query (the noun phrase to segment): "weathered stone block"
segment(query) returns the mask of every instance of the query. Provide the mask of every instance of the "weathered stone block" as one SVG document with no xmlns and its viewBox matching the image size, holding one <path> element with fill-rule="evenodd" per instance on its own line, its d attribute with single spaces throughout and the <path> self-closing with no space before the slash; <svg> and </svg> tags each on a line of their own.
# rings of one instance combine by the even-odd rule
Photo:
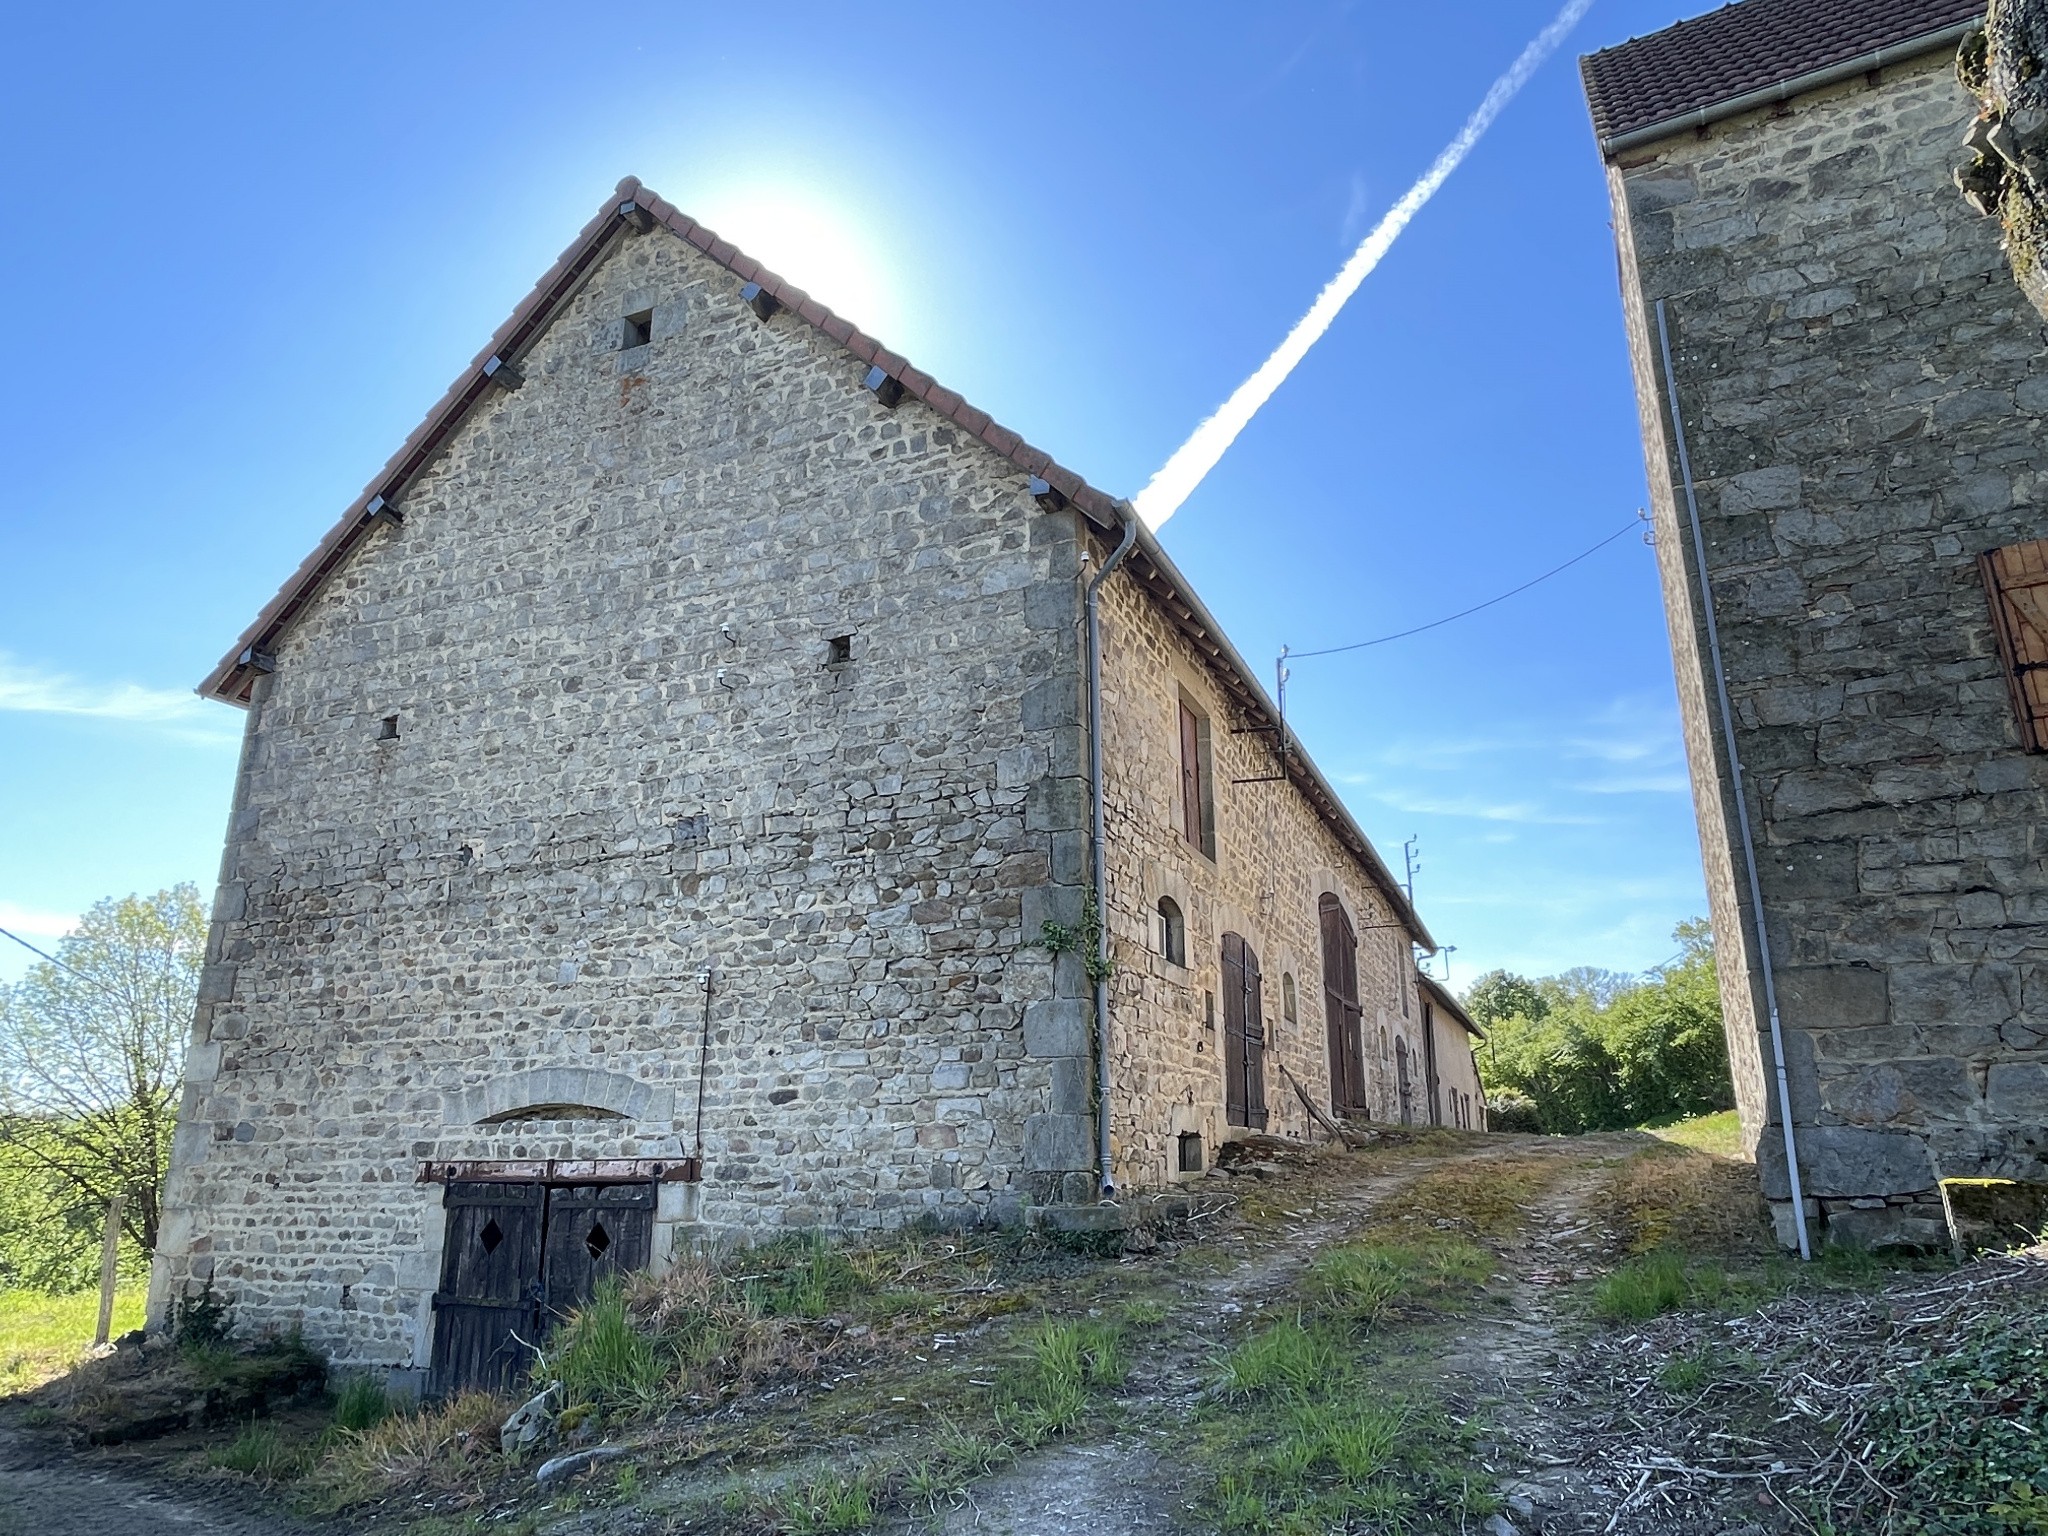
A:
<svg viewBox="0 0 2048 1536">
<path fill-rule="evenodd" d="M 1937 1181 L 1924 1139 L 1915 1134 L 1833 1126 L 1797 1127 L 1804 1193 L 1810 1198 L 1846 1198 L 1931 1192 Z M 1789 1199 L 1790 1187 L 1785 1171 L 1781 1136 L 1768 1130 L 1758 1146 L 1758 1165 L 1768 1199 Z"/>
<path fill-rule="evenodd" d="M 1023 1039 L 1026 1052 L 1039 1057 L 1086 1056 L 1092 1049 L 1092 1002 L 1079 998 L 1055 998 L 1028 1004 L 1024 1011 Z"/>
<path fill-rule="evenodd" d="M 1095 1156 L 1092 1121 L 1088 1117 L 1065 1114 L 1040 1113 L 1027 1117 L 1024 1128 L 1023 1159 L 1025 1168 L 1035 1171 L 1081 1170 L 1092 1166 Z"/>
<path fill-rule="evenodd" d="M 1788 1026 L 1816 1030 L 1839 1029 L 1888 1022 L 1892 1013 L 1886 973 L 1871 967 L 1855 965 L 1784 966 L 1775 973 L 1781 1016 Z"/>
</svg>

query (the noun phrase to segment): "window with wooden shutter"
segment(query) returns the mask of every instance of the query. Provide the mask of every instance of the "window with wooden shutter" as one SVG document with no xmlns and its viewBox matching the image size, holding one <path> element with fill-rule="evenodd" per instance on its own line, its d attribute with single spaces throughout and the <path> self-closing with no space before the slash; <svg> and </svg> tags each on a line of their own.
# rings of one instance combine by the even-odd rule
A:
<svg viewBox="0 0 2048 1536">
<path fill-rule="evenodd" d="M 1211 814 L 1209 735 L 1206 719 L 1184 699 L 1179 702 L 1180 777 L 1179 823 L 1186 841 L 1207 856 L 1214 857 Z"/>
<path fill-rule="evenodd" d="M 1357 974 L 1355 930 L 1337 897 L 1327 893 L 1320 898 L 1319 911 L 1323 957 L 1324 996 L 1332 1107 L 1339 1113 L 1366 1113 L 1368 1109 L 1363 1059 L 1362 1020 Z"/>
<path fill-rule="evenodd" d="M 2035 753 L 2048 751 L 2048 538 L 1995 549 L 1978 557 L 1990 601 L 1993 623 L 2024 750 Z"/>
<path fill-rule="evenodd" d="M 1262 973 L 1256 953 L 1239 934 L 1227 933 L 1222 936 L 1221 970 L 1223 983 L 1226 1122 L 1232 1125 L 1264 1130 L 1269 1120 L 1264 1093 L 1263 1061 L 1266 1043 L 1262 1012 Z"/>
</svg>

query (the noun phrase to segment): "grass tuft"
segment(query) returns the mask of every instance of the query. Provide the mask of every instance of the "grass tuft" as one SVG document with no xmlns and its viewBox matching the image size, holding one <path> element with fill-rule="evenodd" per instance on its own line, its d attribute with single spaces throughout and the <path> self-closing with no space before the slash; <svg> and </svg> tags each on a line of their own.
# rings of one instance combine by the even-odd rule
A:
<svg viewBox="0 0 2048 1536">
<path fill-rule="evenodd" d="M 336 1395 L 333 1417 L 334 1426 L 344 1431 L 359 1433 L 373 1428 L 390 1416 L 392 1407 L 383 1383 L 367 1373 L 349 1375 Z"/>
<path fill-rule="evenodd" d="M 290 1480 L 304 1476 L 311 1464 L 313 1454 L 310 1447 L 289 1445 L 274 1426 L 252 1422 L 233 1442 L 208 1452 L 206 1459 L 211 1467 L 257 1478 L 267 1482 Z"/>
<path fill-rule="evenodd" d="M 643 1409 L 657 1405 L 668 1372 L 654 1340 L 634 1324 L 618 1283 L 608 1280 L 556 1333 L 546 1354 L 545 1372 L 561 1383 L 565 1409 L 594 1408 L 602 1411 Z"/>
</svg>

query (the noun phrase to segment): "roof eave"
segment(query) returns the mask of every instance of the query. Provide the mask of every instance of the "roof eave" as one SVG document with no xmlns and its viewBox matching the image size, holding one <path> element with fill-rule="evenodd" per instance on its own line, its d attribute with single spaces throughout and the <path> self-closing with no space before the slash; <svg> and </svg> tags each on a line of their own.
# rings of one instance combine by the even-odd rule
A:
<svg viewBox="0 0 2048 1536">
<path fill-rule="evenodd" d="M 1042 480 L 1106 535 L 1122 530 L 1122 505 L 873 339 L 628 176 L 533 290 L 204 681 L 200 694 L 246 706 L 256 675 L 254 655 L 273 650 L 278 637 L 374 526 L 369 510 L 376 497 L 394 505 L 492 385 L 485 368 L 494 357 L 514 362 L 588 277 L 608 241 L 628 225 L 628 211 L 642 210 L 743 281 L 756 283 L 782 307 L 902 385 L 904 393 L 960 427 L 1030 477 Z M 1139 524 L 1139 553 L 1173 600 L 1167 611 L 1225 673 L 1242 705 L 1278 730 L 1280 713 L 1251 669 L 1149 530 Z M 1298 748 L 1287 754 L 1286 773 L 1366 867 L 1414 941 L 1432 952 L 1438 947 L 1383 860 L 1311 759 Z"/>
<path fill-rule="evenodd" d="M 1226 674 L 1240 703 L 1277 732 L 1283 725 L 1281 714 L 1257 677 L 1150 530 L 1138 524 L 1138 556 L 1153 569 L 1172 595 L 1167 615 L 1205 650 Z M 1407 929 L 1413 941 L 1433 953 L 1439 948 L 1391 871 L 1309 755 L 1296 744 L 1284 757 L 1285 772 L 1354 854 L 1365 864 L 1397 918 Z"/>
<path fill-rule="evenodd" d="M 1419 969 L 1416 973 L 1418 981 L 1434 1000 L 1447 1010 L 1468 1034 L 1483 1041 L 1487 1037 L 1483 1029 L 1473 1020 L 1460 1001 L 1442 984 Z"/>
<path fill-rule="evenodd" d="M 1887 45 L 1846 60 L 1624 132 L 1600 137 L 1602 156 L 1610 162 L 1618 156 L 1687 131 L 1695 131 L 1755 110 L 1780 104 L 1796 97 L 1954 45 L 1982 24 L 1981 15 L 1896 44 Z"/>
</svg>

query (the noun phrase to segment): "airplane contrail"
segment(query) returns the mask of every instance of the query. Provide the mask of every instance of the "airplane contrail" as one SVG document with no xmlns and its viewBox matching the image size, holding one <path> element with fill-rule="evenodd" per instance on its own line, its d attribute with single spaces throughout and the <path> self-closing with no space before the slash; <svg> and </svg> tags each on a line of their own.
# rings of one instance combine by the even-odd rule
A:
<svg viewBox="0 0 2048 1536">
<path fill-rule="evenodd" d="M 1420 179 L 1387 212 L 1270 357 L 1212 415 L 1203 421 L 1133 500 L 1142 522 L 1155 530 L 1174 514 L 1312 347 L 1413 218 L 1457 168 L 1513 98 L 1582 18 L 1594 0 L 1571 0 L 1493 85 L 1459 132 Z"/>
</svg>

